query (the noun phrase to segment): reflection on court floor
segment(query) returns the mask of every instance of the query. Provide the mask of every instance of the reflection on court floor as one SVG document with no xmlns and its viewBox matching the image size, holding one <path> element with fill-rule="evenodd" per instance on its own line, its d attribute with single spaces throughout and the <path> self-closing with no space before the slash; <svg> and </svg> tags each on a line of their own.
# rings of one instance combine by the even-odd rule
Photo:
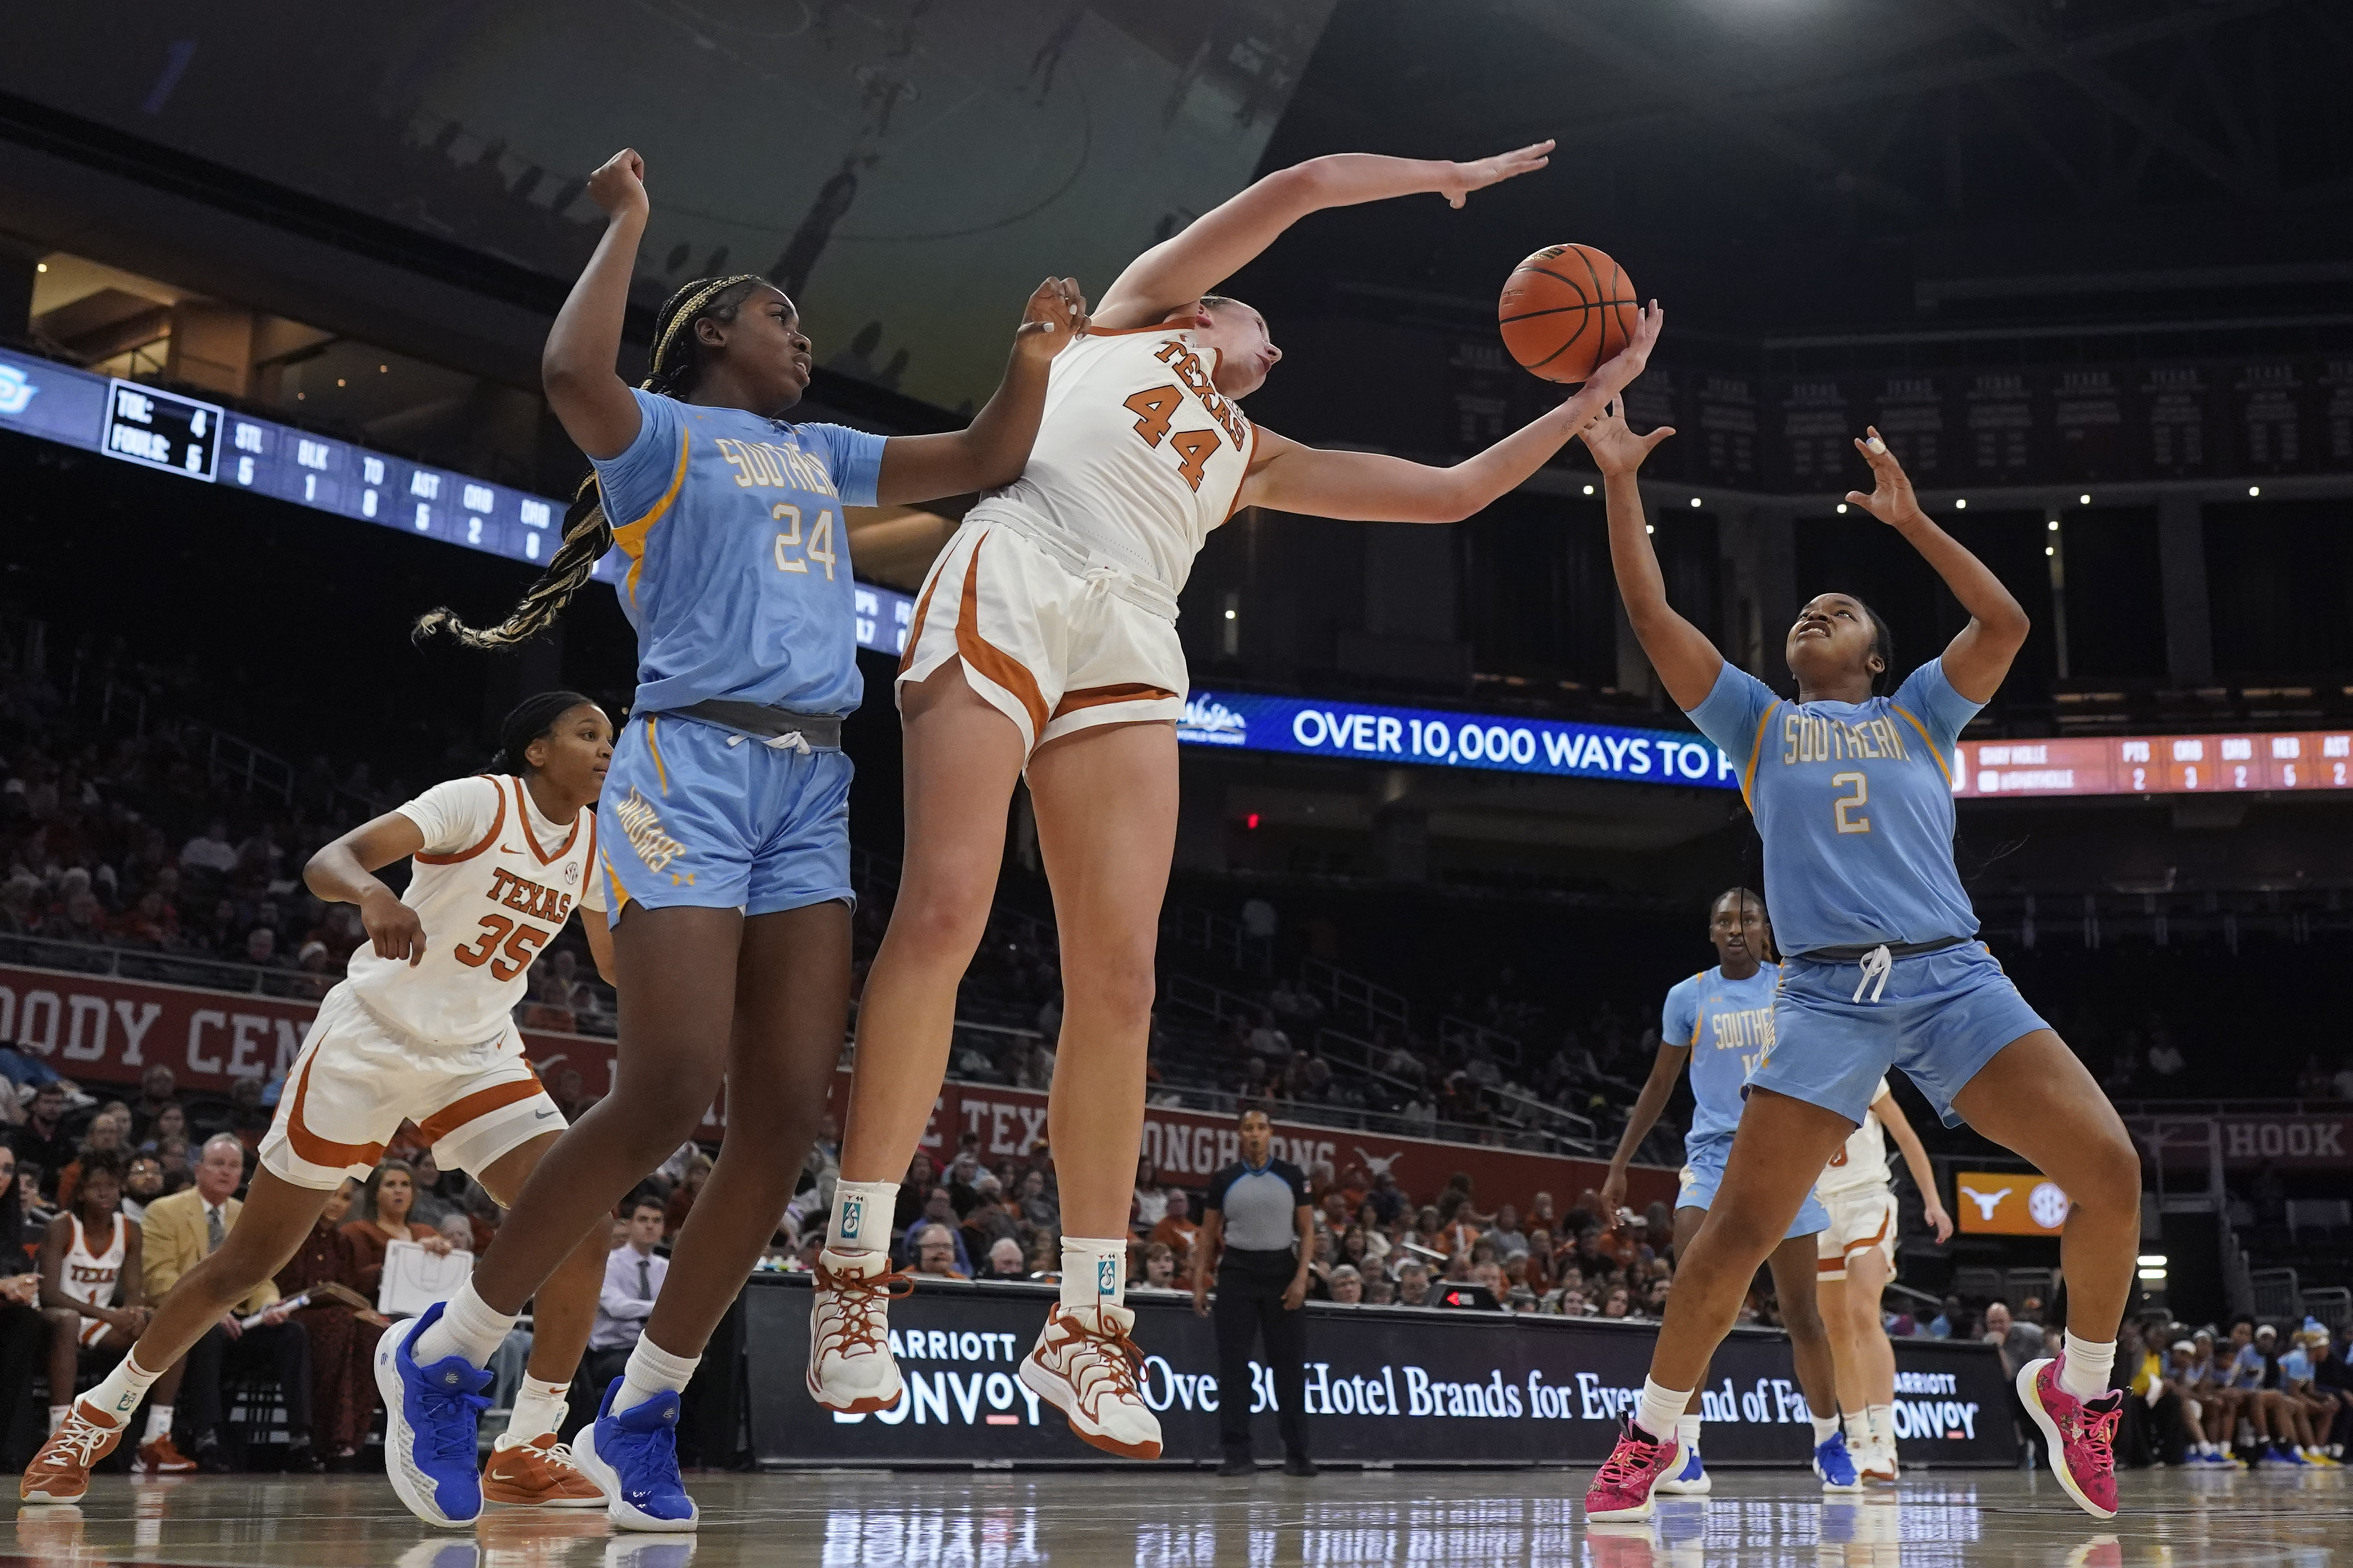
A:
<svg viewBox="0 0 2353 1568">
<path fill-rule="evenodd" d="M 152 1483 L 102 1477 L 81 1509 L 23 1509 L 15 1519 L 13 1552 L 42 1568 L 93 1568 L 114 1563 L 296 1568 L 737 1568 L 756 1564 L 871 1568 L 923 1565 L 1119 1564 L 1124 1568 L 1342 1568 L 1345 1565 L 1540 1564 L 1593 1568 L 2353 1568 L 2353 1483 L 2345 1473 L 2130 1472 L 2125 1479 L 2126 1513 L 2104 1527 L 2083 1516 L 2045 1477 L 2009 1472 L 1923 1476 L 1892 1490 L 1827 1500 L 1799 1472 L 1718 1473 L 1712 1498 L 1668 1500 L 1650 1524 L 1587 1526 L 1577 1506 L 1584 1471 L 1331 1471 L 1316 1480 L 1220 1480 L 1199 1469 L 1140 1466 L 1129 1471 L 1055 1474 L 845 1472 L 690 1478 L 705 1521 L 699 1538 L 617 1535 L 601 1517 L 493 1510 L 471 1532 L 426 1532 L 376 1479 L 275 1480 L 195 1478 Z"/>
</svg>

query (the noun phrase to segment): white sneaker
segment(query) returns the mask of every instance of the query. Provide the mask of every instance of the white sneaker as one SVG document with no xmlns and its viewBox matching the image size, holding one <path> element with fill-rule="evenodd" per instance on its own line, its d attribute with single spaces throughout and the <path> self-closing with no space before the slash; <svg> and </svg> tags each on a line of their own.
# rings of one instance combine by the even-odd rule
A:
<svg viewBox="0 0 2353 1568">
<path fill-rule="evenodd" d="M 1072 1430 L 1091 1446 L 1127 1458 L 1148 1460 L 1159 1458 L 1163 1447 L 1159 1424 L 1140 1395 L 1134 1375 L 1142 1356 L 1129 1336 L 1135 1320 L 1132 1310 L 1109 1305 L 1068 1310 L 1058 1302 L 1018 1374 L 1026 1386 L 1065 1414 Z"/>
<path fill-rule="evenodd" d="M 811 1317 L 810 1349 L 806 1382 L 810 1397 L 822 1406 L 840 1414 L 864 1414 L 895 1407 L 903 1395 L 903 1384 L 888 1343 L 888 1306 L 891 1300 L 913 1293 L 910 1277 L 892 1269 L 886 1253 L 845 1254 L 828 1249 L 820 1253 L 815 1275 Z"/>
<path fill-rule="evenodd" d="M 1874 1432 L 1858 1465 L 1858 1469 L 1862 1480 L 1892 1485 L 1898 1479 L 1899 1467 L 1894 1440 L 1883 1434 Z"/>
</svg>

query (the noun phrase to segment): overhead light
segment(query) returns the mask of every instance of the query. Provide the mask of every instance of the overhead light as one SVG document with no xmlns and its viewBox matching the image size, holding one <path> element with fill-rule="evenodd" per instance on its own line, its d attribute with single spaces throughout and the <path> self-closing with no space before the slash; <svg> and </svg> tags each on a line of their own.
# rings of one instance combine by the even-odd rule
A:
<svg viewBox="0 0 2353 1568">
<path fill-rule="evenodd" d="M 1694 497 L 1690 500 L 1690 506 L 1694 509 L 1702 508 L 1703 504 L 1702 498 Z"/>
<path fill-rule="evenodd" d="M 2251 485 L 2248 489 L 2248 495 L 2252 498 L 2260 496 L 2261 492 L 2260 487 Z"/>
<path fill-rule="evenodd" d="M 2089 505 L 2093 500 L 2088 492 L 2079 494 L 2079 504 Z"/>
<path fill-rule="evenodd" d="M 1968 501 L 1964 498 L 1957 498 L 1954 503 L 1956 510 L 1966 510 Z"/>
<path fill-rule="evenodd" d="M 37 272 L 45 274 L 49 270 L 48 266 L 46 262 L 37 263 Z"/>
<path fill-rule="evenodd" d="M 2055 546 L 2046 546 L 2045 552 L 2046 557 L 2055 557 Z"/>
<path fill-rule="evenodd" d="M 388 364 L 379 364 L 379 373 L 384 374 L 388 373 Z"/>
<path fill-rule="evenodd" d="M 337 378 L 337 387 L 343 387 L 347 385 L 347 382 L 345 378 Z"/>
<path fill-rule="evenodd" d="M 2167 1269 L 2162 1268 L 2143 1268 L 2138 1271 L 2138 1276 L 2142 1280 L 2148 1281 L 2165 1280 L 2168 1277 Z"/>
<path fill-rule="evenodd" d="M 1836 505 L 1836 512 L 1842 515 L 1849 510 L 1847 503 L 1841 502 Z"/>
<path fill-rule="evenodd" d="M 2138 1256 L 2137 1259 L 2137 1268 L 2162 1268 L 2167 1267 L 2169 1261 L 2168 1255 L 2157 1254 Z"/>
<path fill-rule="evenodd" d="M 2060 531 L 2061 525 L 2060 520 L 2054 518 L 2048 521 L 2046 525 L 2049 531 L 2056 532 Z"/>
<path fill-rule="evenodd" d="M 1238 619 L 1238 610 L 1229 608 L 1224 611 L 1224 618 L 1229 621 Z"/>
<path fill-rule="evenodd" d="M 1584 486 L 1582 493 L 1587 496 L 1592 496 L 1595 492 L 1595 487 L 1589 483 Z"/>
<path fill-rule="evenodd" d="M 1645 534 L 1655 534 L 1655 525 L 1645 523 Z"/>
</svg>

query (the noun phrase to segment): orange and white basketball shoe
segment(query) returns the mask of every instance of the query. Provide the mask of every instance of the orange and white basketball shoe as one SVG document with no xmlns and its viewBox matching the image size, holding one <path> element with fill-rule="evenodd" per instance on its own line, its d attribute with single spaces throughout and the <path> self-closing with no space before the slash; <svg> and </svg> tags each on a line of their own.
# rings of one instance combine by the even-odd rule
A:
<svg viewBox="0 0 2353 1568">
<path fill-rule="evenodd" d="M 1018 1371 L 1025 1386 L 1064 1413 L 1072 1430 L 1089 1445 L 1128 1458 L 1156 1459 L 1163 1449 L 1159 1424 L 1141 1396 L 1134 1375 L 1144 1358 L 1129 1336 L 1135 1320 L 1130 1309 L 1106 1304 L 1071 1309 L 1056 1303 L 1037 1342 Z"/>
</svg>

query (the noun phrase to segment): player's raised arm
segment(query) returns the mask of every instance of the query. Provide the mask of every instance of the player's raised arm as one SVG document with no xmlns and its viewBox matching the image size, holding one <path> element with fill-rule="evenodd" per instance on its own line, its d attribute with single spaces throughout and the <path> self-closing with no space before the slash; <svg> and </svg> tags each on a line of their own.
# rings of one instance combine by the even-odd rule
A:
<svg viewBox="0 0 2353 1568">
<path fill-rule="evenodd" d="M 636 254 L 649 214 L 642 160 L 633 149 L 624 149 L 592 174 L 587 193 L 607 217 L 607 228 L 554 321 L 543 354 L 543 383 L 551 407 L 573 441 L 591 458 L 611 458 L 627 449 L 639 429 L 641 416 L 634 398 L 617 368 Z"/>
<path fill-rule="evenodd" d="M 1424 193 L 1441 195 L 1458 209 L 1472 191 L 1545 167 L 1554 143 L 1550 140 L 1470 163 L 1345 153 L 1312 159 L 1265 176 L 1132 261 L 1106 292 L 1094 316 L 1098 325 L 1116 330 L 1149 324 L 1216 288 L 1261 252 L 1292 224 L 1315 211 Z"/>
<path fill-rule="evenodd" d="M 1979 705 L 1991 700 L 2031 629 L 2030 620 L 2015 598 L 1989 567 L 1926 514 L 1902 466 L 1873 427 L 1867 427 L 1868 436 L 1853 444 L 1873 470 L 1873 493 L 1850 492 L 1845 500 L 1894 528 L 1928 562 L 1971 617 L 1941 656 L 1945 675 L 1957 693 Z"/>
<path fill-rule="evenodd" d="M 1609 543 L 1616 581 L 1632 627 L 1672 701 L 1687 712 L 1704 701 L 1715 686 L 1725 661 L 1710 639 L 1669 605 L 1661 571 L 1646 526 L 1637 472 L 1651 450 L 1675 432 L 1664 426 L 1639 437 L 1626 426 L 1621 405 L 1613 403 L 1579 433 L 1604 477 Z"/>
<path fill-rule="evenodd" d="M 882 505 L 916 502 L 1006 485 L 1018 478 L 1028 459 L 1040 423 L 1051 360 L 1087 329 L 1087 303 L 1074 279 L 1049 278 L 1029 297 L 999 388 L 964 430 L 891 438 L 882 447 L 877 497 Z"/>
<path fill-rule="evenodd" d="M 1258 451 L 1239 503 L 1345 521 L 1453 523 L 1472 515 L 1527 480 L 1642 372 L 1662 325 L 1663 314 L 1655 302 L 1644 310 L 1625 349 L 1600 366 L 1575 395 L 1478 455 L 1451 468 L 1439 468 L 1377 454 L 1315 449 L 1286 439 L 1261 426 Z"/>
</svg>

